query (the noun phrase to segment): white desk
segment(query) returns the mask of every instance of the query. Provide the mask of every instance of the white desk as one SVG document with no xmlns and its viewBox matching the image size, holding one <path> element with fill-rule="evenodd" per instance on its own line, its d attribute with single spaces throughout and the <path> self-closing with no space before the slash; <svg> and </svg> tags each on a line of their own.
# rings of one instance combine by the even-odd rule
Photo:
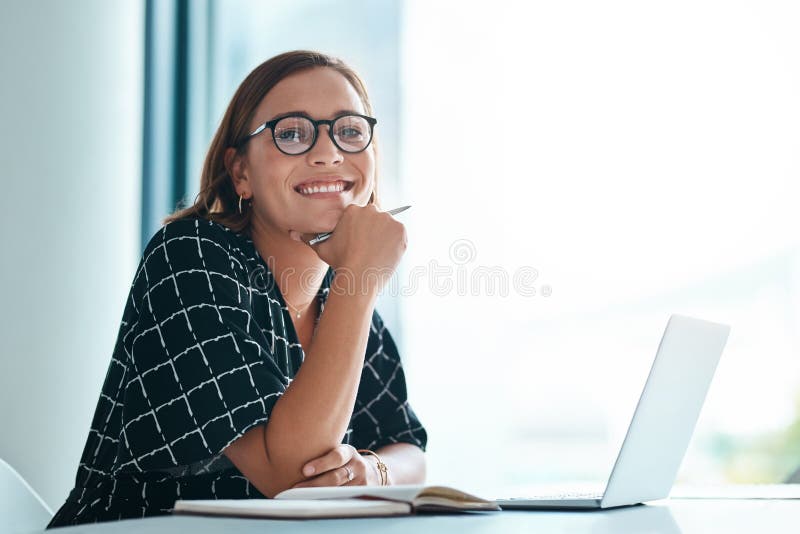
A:
<svg viewBox="0 0 800 534">
<path fill-rule="evenodd" d="M 316 532 L 329 534 L 374 533 L 420 534 L 425 532 L 466 534 L 477 533 L 493 534 L 546 532 L 595 533 L 700 533 L 704 534 L 723 533 L 800 533 L 800 500 L 722 500 L 674 499 L 633 507 L 613 510 L 573 512 L 537 511 L 516 511 L 455 515 L 424 515 L 403 517 L 319 520 L 263 520 L 186 516 L 169 516 L 77 526 L 48 531 L 60 534 L 98 534 L 102 533 L 135 534 L 275 533 Z"/>
</svg>

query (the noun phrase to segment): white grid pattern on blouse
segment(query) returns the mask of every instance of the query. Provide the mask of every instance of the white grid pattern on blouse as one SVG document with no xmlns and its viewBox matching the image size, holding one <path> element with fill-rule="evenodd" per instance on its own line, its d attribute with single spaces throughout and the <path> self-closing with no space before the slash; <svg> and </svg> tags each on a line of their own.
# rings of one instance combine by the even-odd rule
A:
<svg viewBox="0 0 800 534">
<path fill-rule="evenodd" d="M 249 334 L 253 318 L 247 309 L 218 303 L 214 286 L 228 282 L 235 287 L 237 301 L 241 305 L 243 289 L 249 302 L 252 298 L 251 291 L 258 291 L 250 286 L 244 286 L 235 278 L 223 272 L 218 272 L 208 267 L 203 252 L 203 244 L 221 249 L 234 263 L 233 259 L 217 241 L 200 236 L 200 221 L 195 221 L 195 235 L 166 238 L 166 227 L 161 231 L 165 233 L 165 239 L 148 255 L 148 259 L 159 250 L 163 251 L 164 260 L 169 270 L 169 274 L 155 281 L 150 279 L 147 259 L 140 270 L 145 276 L 147 290 L 144 295 L 147 310 L 152 316 L 153 326 L 140 332 L 130 344 L 134 347 L 141 337 L 156 335 L 167 360 L 143 370 L 131 355 L 131 362 L 137 374 L 128 384 L 138 383 L 149 410 L 128 421 L 121 430 L 126 447 L 130 448 L 128 434 L 142 419 L 150 418 L 162 442 L 161 446 L 141 455 L 133 454 L 131 460 L 118 466 L 121 471 L 132 464 L 140 470 L 139 461 L 165 450 L 174 465 L 180 465 L 172 449 L 179 442 L 197 433 L 209 455 L 218 454 L 210 446 L 203 432 L 210 425 L 220 420 L 226 420 L 234 437 L 225 444 L 223 448 L 239 437 L 239 430 L 234 425 L 233 414 L 258 402 L 266 413 L 265 399 L 280 395 L 283 391 L 262 394 L 255 382 L 251 371 L 253 367 L 263 365 L 262 359 L 248 362 L 241 350 L 233 333 L 229 332 L 210 337 L 203 337 L 208 330 L 195 328 L 191 316 L 194 311 L 204 308 L 213 309 L 222 331 L 227 328 L 222 313 L 224 309 L 243 313 L 246 317 L 245 332 Z M 180 394 L 153 407 L 143 380 L 149 375 L 159 370 L 163 366 L 169 366 Z M 176 402 L 182 403 L 194 426 L 192 430 L 172 439 L 166 438 L 157 413 Z M 210 378 L 185 391 L 175 367 L 176 360 L 182 357 L 189 357 L 196 349 L 204 365 L 209 370 Z M 229 406 L 220 386 L 219 380 L 236 372 L 246 374 L 249 386 L 254 389 L 255 399 L 237 406 Z M 189 398 L 193 393 L 212 384 L 224 412 L 202 422 L 198 421 L 192 410 Z M 173 242 L 190 239 L 196 243 L 196 251 L 202 268 L 175 270 L 168 252 Z M 242 365 L 221 372 L 214 369 L 204 350 L 207 345 L 218 343 L 225 339 L 230 339 L 236 359 L 241 361 Z M 187 306 L 182 297 L 178 281 L 182 276 L 199 275 L 206 279 L 210 304 L 206 302 Z M 191 336 L 191 345 L 172 356 L 161 329 L 171 321 L 183 321 Z M 171 283 L 179 309 L 162 320 L 157 317 L 152 304 L 152 292 L 161 285 Z M 274 337 L 288 344 L 288 340 L 273 333 Z M 261 347 L 254 344 L 260 353 Z"/>
<path fill-rule="evenodd" d="M 369 420 L 376 436 L 364 448 L 371 449 L 384 442 L 397 443 L 405 434 L 414 442 L 423 446 L 426 442 L 423 425 L 413 423 L 408 411 L 408 401 L 399 399 L 391 390 L 391 386 L 398 376 L 403 374 L 401 361 L 390 357 L 384 349 L 384 335 L 389 335 L 384 325 L 378 317 L 378 326 L 374 319 L 371 325 L 371 331 L 377 341 L 375 349 L 366 357 L 361 379 L 360 388 L 371 390 L 370 400 L 365 403 L 359 394 L 356 404 L 357 409 L 353 412 L 353 426 L 365 426 L 360 421 L 365 415 Z M 370 408 L 381 400 L 385 395 L 393 401 L 396 411 L 402 413 L 405 429 L 393 435 L 383 435 L 382 429 L 384 416 L 378 418 L 371 412 Z M 389 378 L 385 381 L 377 370 L 379 360 L 383 360 L 381 369 Z M 405 384 L 403 380 L 399 386 L 403 392 L 405 398 Z M 384 367 L 387 364 L 392 366 L 390 371 Z"/>
</svg>

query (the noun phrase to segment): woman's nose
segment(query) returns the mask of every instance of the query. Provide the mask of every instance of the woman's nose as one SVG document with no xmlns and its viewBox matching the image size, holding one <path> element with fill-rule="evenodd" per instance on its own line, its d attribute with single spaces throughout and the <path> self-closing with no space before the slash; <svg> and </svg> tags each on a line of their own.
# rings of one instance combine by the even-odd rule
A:
<svg viewBox="0 0 800 534">
<path fill-rule="evenodd" d="M 314 145 L 307 155 L 310 164 L 315 166 L 337 164 L 343 162 L 343 156 L 341 152 L 333 142 L 329 134 L 330 125 L 320 125 L 318 136 Z"/>
</svg>

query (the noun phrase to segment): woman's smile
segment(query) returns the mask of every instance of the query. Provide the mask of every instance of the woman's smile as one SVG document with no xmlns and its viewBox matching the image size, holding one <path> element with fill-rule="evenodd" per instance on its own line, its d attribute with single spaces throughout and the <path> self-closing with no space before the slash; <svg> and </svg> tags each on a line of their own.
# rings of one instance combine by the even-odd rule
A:
<svg viewBox="0 0 800 534">
<path fill-rule="evenodd" d="M 352 180 L 338 175 L 318 175 L 309 178 L 293 186 L 293 189 L 302 196 L 309 199 L 343 198 L 346 196 L 350 196 L 349 193 L 356 183 Z"/>
</svg>

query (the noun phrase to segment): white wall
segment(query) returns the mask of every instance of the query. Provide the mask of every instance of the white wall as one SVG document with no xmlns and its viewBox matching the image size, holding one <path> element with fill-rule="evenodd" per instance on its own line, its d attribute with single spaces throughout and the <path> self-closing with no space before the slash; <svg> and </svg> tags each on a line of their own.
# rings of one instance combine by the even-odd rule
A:
<svg viewBox="0 0 800 534">
<path fill-rule="evenodd" d="M 62 504 L 72 483 L 116 336 L 129 286 L 139 258 L 138 240 L 142 127 L 144 2 L 140 0 L 118 1 L 73 1 L 4 2 L 0 24 L 0 159 L 3 199 L 0 223 L 3 250 L 0 265 L 0 456 L 14 466 L 54 509 Z"/>
</svg>

